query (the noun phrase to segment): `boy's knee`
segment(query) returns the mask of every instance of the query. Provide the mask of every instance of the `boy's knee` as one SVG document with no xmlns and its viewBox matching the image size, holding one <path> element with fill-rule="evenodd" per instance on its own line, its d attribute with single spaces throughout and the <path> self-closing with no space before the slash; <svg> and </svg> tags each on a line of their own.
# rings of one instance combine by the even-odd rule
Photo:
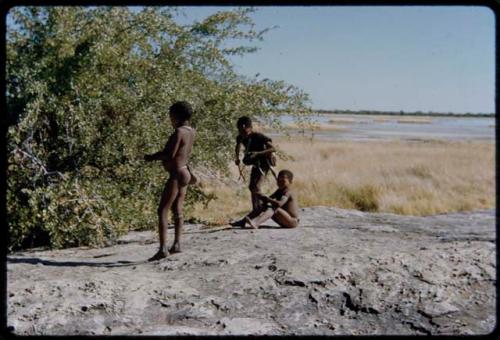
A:
<svg viewBox="0 0 500 340">
<path fill-rule="evenodd" d="M 161 216 L 167 211 L 169 210 L 165 208 L 167 207 L 161 206 L 159 206 L 157 210 L 157 214 L 160 216 Z"/>
<path fill-rule="evenodd" d="M 183 224 L 184 221 L 183 216 L 184 215 L 174 215 L 173 217 L 173 221 L 175 225 L 182 224 Z"/>
<path fill-rule="evenodd" d="M 177 220 L 183 219 L 183 210 L 181 209 L 174 209 L 176 210 L 172 210 L 173 218 L 174 221 Z"/>
</svg>

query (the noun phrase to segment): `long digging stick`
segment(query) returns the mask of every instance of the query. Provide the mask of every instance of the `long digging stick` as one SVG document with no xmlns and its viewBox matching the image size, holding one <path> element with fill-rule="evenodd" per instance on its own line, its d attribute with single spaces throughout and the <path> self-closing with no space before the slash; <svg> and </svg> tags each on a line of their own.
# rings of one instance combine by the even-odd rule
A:
<svg viewBox="0 0 500 340">
<path fill-rule="evenodd" d="M 242 166 L 238 165 L 239 175 L 238 181 L 240 178 L 243 179 L 244 182 L 246 182 L 246 180 L 241 167 Z"/>
</svg>

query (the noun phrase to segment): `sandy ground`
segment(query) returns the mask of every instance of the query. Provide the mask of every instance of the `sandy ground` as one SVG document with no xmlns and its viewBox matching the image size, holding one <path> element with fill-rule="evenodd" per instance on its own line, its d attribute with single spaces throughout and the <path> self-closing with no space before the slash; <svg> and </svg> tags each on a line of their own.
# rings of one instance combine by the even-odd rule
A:
<svg viewBox="0 0 500 340">
<path fill-rule="evenodd" d="M 53 251 L 32 250 L 9 254 L 8 259 L 8 327 L 18 335 L 130 334 L 157 335 L 189 334 L 195 335 L 252 334 L 300 335 L 313 334 L 487 334 L 495 327 L 496 267 L 495 214 L 494 210 L 423 217 L 370 213 L 324 207 L 303 208 L 300 228 L 284 230 L 271 223 L 259 230 L 210 228 L 200 225 L 187 225 L 183 239 L 183 252 L 154 263 L 143 262 L 157 250 L 156 232 L 133 232 L 120 239 L 117 245 L 99 249 L 77 248 Z"/>
</svg>

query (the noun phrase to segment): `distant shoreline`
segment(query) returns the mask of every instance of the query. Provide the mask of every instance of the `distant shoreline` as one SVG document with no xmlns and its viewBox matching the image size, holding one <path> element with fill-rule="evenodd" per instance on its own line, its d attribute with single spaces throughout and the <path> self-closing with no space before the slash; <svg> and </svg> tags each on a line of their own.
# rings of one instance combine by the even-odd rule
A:
<svg viewBox="0 0 500 340">
<path fill-rule="evenodd" d="M 496 113 L 476 113 L 478 114 L 470 113 L 452 113 L 418 112 L 408 112 L 400 111 L 396 112 L 390 111 L 372 111 L 362 110 L 358 111 L 344 110 L 313 110 L 313 113 L 318 114 L 329 114 L 333 115 L 337 114 L 346 115 L 375 115 L 379 116 L 383 115 L 396 116 L 407 116 L 446 117 L 455 117 L 486 118 L 494 118 Z"/>
</svg>

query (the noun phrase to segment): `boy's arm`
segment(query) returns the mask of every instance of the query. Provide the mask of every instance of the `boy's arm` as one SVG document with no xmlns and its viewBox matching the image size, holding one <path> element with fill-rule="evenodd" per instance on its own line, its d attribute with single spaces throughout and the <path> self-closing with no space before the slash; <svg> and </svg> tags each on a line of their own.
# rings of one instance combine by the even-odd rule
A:
<svg viewBox="0 0 500 340">
<path fill-rule="evenodd" d="M 285 193 L 281 198 L 280 200 L 277 200 L 270 197 L 268 197 L 264 195 L 260 195 L 260 199 L 264 200 L 263 201 L 271 203 L 272 206 L 276 208 L 279 208 L 283 206 L 288 200 L 290 196 L 290 194 L 289 193 Z"/>
<path fill-rule="evenodd" d="M 266 149 L 262 151 L 257 151 L 251 153 L 255 156 L 264 155 L 277 151 L 276 150 L 275 148 L 270 141 L 268 141 L 264 144 L 266 145 Z"/>
<path fill-rule="evenodd" d="M 172 160 L 177 152 L 180 144 L 181 139 L 179 136 L 179 132 L 176 130 L 171 136 L 168 141 L 163 150 L 150 155 L 147 155 L 143 158 L 147 161 L 157 160 L 168 161 Z"/>
<path fill-rule="evenodd" d="M 236 142 L 235 153 L 235 164 L 238 165 L 240 164 L 239 153 L 240 155 L 240 149 L 241 145 L 239 141 Z"/>
</svg>

